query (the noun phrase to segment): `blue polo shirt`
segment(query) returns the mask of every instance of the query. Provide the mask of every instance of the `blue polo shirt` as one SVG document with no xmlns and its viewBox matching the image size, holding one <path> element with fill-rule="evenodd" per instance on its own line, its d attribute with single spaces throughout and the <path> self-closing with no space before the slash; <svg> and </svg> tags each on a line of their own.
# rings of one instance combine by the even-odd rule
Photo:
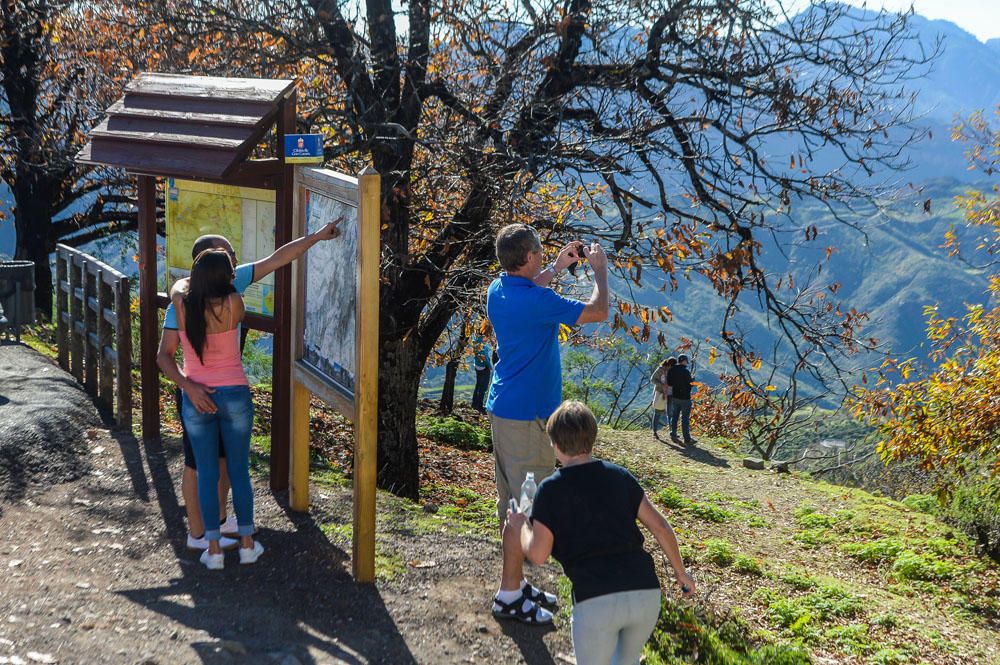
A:
<svg viewBox="0 0 1000 665">
<path fill-rule="evenodd" d="M 547 419 L 562 401 L 560 352 L 558 341 L 559 324 L 575 325 L 586 303 L 562 297 L 549 288 L 537 286 L 529 279 L 504 273 L 489 286 L 487 298 L 487 314 L 495 334 L 499 359 L 494 368 L 486 409 L 498 417 L 517 420 Z"/>
<path fill-rule="evenodd" d="M 234 287 L 239 294 L 243 295 L 247 289 L 254 281 L 254 264 L 250 263 L 238 265 L 235 269 L 235 275 L 233 283 Z M 167 307 L 164 316 L 163 328 L 175 330 L 178 328 L 175 309 L 172 300 Z"/>
</svg>

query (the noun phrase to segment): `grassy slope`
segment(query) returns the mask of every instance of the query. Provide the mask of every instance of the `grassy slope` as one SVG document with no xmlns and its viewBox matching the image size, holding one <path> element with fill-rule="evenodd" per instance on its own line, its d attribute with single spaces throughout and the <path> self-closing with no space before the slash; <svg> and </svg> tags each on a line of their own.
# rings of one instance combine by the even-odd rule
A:
<svg viewBox="0 0 1000 665">
<path fill-rule="evenodd" d="M 722 448 L 704 445 L 688 456 L 641 433 L 602 431 L 597 454 L 625 465 L 637 475 L 674 524 L 686 558 L 700 583 L 702 600 L 722 613 L 729 607 L 740 614 L 760 641 L 804 645 L 817 663 L 1000 663 L 1000 596 L 997 591 L 998 566 L 974 553 L 969 539 L 927 515 L 881 497 L 799 477 L 744 470 L 737 459 Z"/>
<path fill-rule="evenodd" d="M 987 559 L 976 555 L 968 538 L 928 515 L 885 498 L 800 477 L 745 470 L 725 445 L 702 444 L 689 453 L 653 440 L 648 433 L 601 430 L 596 454 L 630 468 L 675 525 L 685 558 L 700 584 L 699 599 L 693 608 L 668 601 L 660 626 L 668 630 L 657 654 L 648 646 L 648 664 L 698 662 L 724 665 L 748 663 L 797 663 L 805 661 L 776 656 L 801 646 L 813 663 L 870 663 L 875 665 L 1000 662 L 1000 595 L 997 591 L 1000 569 Z M 380 578 L 393 576 L 395 534 L 439 531 L 443 526 L 494 540 L 496 525 L 488 484 L 469 480 L 492 472 L 491 454 L 439 446 L 433 463 L 424 465 L 436 478 L 424 484 L 424 498 L 440 506 L 439 513 L 426 516 L 418 505 L 380 493 L 378 541 Z M 343 475 L 315 469 L 314 478 L 320 485 L 343 482 Z M 665 588 L 673 590 L 661 556 L 656 556 Z M 453 464 L 461 466 L 466 477 L 440 482 L 455 471 Z M 568 616 L 563 617 L 559 630 L 568 630 Z M 339 534 L 347 544 L 350 533 Z"/>
<path fill-rule="evenodd" d="M 706 648 L 709 626 L 736 622 L 746 629 L 739 639 L 724 630 L 711 637 L 741 651 L 748 630 L 754 647 L 797 645 L 806 648 L 815 663 L 869 663 L 880 665 L 936 663 L 1000 664 L 1000 568 L 987 558 L 976 556 L 970 539 L 926 514 L 881 497 L 800 477 L 745 470 L 724 442 L 703 443 L 688 452 L 653 440 L 648 433 L 603 430 L 595 454 L 630 468 L 674 524 L 686 560 L 700 584 L 697 607 L 685 609 L 669 603 L 671 632 L 666 638 L 684 657 L 649 658 L 655 663 L 699 662 L 714 663 L 780 663 L 761 649 L 732 661 Z M 379 493 L 378 571 L 380 579 L 392 579 L 402 567 L 393 542 L 396 533 L 434 533 L 444 528 L 496 539 L 495 515 L 486 477 L 492 474 L 492 454 L 434 446 L 432 464 L 427 464 L 431 449 L 425 446 L 424 495 L 441 507 L 429 516 L 416 504 Z M 341 469 L 349 467 L 350 425 L 313 403 L 314 483 L 320 492 L 350 484 Z M 256 394 L 255 472 L 265 474 L 268 451 L 269 398 L 262 390 Z M 330 537 L 347 545 L 351 539 L 346 514 L 330 520 Z M 173 408 L 163 408 L 165 435 L 176 435 L 179 429 Z M 29 345 L 51 355 L 50 343 L 29 337 Z M 671 589 L 667 573 L 660 569 L 665 588 Z"/>
</svg>

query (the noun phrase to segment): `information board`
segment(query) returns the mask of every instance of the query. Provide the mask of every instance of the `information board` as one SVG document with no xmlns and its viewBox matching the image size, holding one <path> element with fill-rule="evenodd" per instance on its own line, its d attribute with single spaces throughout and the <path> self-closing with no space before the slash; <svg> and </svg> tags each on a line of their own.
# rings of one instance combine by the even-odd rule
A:
<svg viewBox="0 0 1000 665">
<path fill-rule="evenodd" d="M 178 279 L 189 276 L 192 262 L 191 249 L 196 238 L 206 234 L 218 234 L 227 238 L 236 252 L 238 263 L 252 263 L 273 254 L 275 242 L 275 191 L 269 190 L 212 184 L 169 178 L 167 184 L 166 207 L 166 290 Z M 250 285 L 244 295 L 246 311 L 270 317 L 274 315 L 274 274 Z"/>
<path fill-rule="evenodd" d="M 334 240 L 314 245 L 304 259 L 305 282 L 304 301 L 303 350 L 302 361 L 329 379 L 336 388 L 352 399 L 355 391 L 356 357 L 358 221 L 358 205 L 309 189 L 303 191 L 307 233 L 314 233 L 330 222 L 340 219 L 340 236 Z"/>
<path fill-rule="evenodd" d="M 293 305 L 296 342 L 294 377 L 349 418 L 354 419 L 358 378 L 360 327 L 359 323 L 360 247 L 360 207 L 358 179 L 328 169 L 303 167 L 297 170 L 295 187 L 296 197 L 295 230 L 301 234 L 314 233 L 329 223 L 338 221 L 338 238 L 314 244 L 295 266 Z"/>
</svg>

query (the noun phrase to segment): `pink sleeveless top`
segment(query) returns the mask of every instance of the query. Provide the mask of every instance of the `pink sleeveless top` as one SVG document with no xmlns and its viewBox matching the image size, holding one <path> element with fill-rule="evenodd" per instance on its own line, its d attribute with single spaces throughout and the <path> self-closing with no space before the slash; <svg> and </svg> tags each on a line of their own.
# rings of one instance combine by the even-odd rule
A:
<svg viewBox="0 0 1000 665">
<path fill-rule="evenodd" d="M 178 331 L 183 351 L 184 365 L 183 369 L 186 376 L 193 381 L 211 387 L 248 385 L 241 358 L 239 326 L 222 332 L 207 334 L 203 354 L 203 362 L 198 356 L 184 330 Z M 232 305 L 230 301 L 230 327 L 232 324 Z"/>
</svg>

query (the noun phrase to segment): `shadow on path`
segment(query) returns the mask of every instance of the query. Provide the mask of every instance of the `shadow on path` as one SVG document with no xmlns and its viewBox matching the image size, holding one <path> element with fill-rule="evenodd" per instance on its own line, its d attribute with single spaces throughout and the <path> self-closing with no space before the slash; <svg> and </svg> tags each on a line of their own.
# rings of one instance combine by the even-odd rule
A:
<svg viewBox="0 0 1000 665">
<path fill-rule="evenodd" d="M 374 585 L 357 586 L 350 575 L 349 555 L 330 542 L 309 514 L 291 513 L 286 502 L 287 492 L 271 495 L 258 490 L 254 496 L 261 516 L 264 501 L 274 500 L 289 518 L 294 530 L 259 529 L 258 537 L 267 549 L 259 564 L 241 567 L 234 552 L 227 555 L 223 571 L 208 571 L 197 561 L 197 554 L 187 550 L 183 511 L 177 500 L 166 451 L 160 441 L 138 443 L 130 434 L 116 435 L 137 499 L 149 501 L 149 486 L 153 487 L 169 540 L 181 566 L 181 576 L 172 579 L 165 585 L 119 591 L 123 597 L 208 636 L 190 645 L 204 663 L 232 663 L 235 656 L 240 663 L 390 663 L 404 665 L 415 661 Z M 145 468 L 140 450 L 145 451 Z"/>
<path fill-rule="evenodd" d="M 544 628 L 537 626 L 524 625 L 508 620 L 494 620 L 500 625 L 502 632 L 516 644 L 526 665 L 552 665 L 556 663 L 543 640 L 543 636 L 555 629 L 552 627 Z"/>
<path fill-rule="evenodd" d="M 662 443 L 679 454 L 695 462 L 711 466 L 723 468 L 731 468 L 729 461 L 722 457 L 716 455 L 710 451 L 704 448 L 700 448 L 696 445 L 690 445 L 676 444 L 668 439 L 661 439 Z"/>
</svg>

